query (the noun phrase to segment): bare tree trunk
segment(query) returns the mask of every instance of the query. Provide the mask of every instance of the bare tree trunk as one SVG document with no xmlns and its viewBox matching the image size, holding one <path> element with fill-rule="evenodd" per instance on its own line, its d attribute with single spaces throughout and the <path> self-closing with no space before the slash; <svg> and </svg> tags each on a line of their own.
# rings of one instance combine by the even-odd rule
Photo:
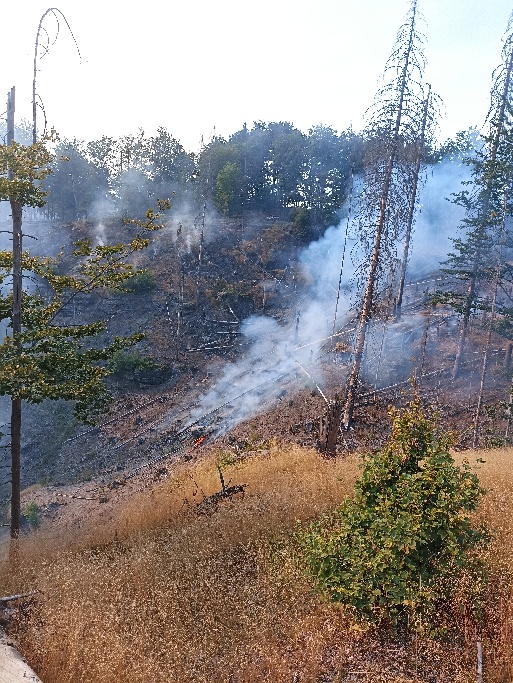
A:
<svg viewBox="0 0 513 683">
<path fill-rule="evenodd" d="M 473 449 L 477 448 L 478 438 L 480 412 L 482 407 L 487 367 L 488 356 L 491 343 L 491 338 L 495 317 L 500 271 L 502 260 L 502 245 L 504 237 L 504 233 L 507 205 L 507 197 L 505 193 L 504 199 L 503 216 L 500 243 L 500 250 L 497 256 L 497 261 L 496 265 L 489 322 L 486 341 L 482 364 L 482 368 L 478 400 L 474 419 L 473 442 Z"/>
<path fill-rule="evenodd" d="M 477 278 L 475 268 L 473 268 L 473 272 L 471 276 L 466 298 L 465 302 L 465 306 L 462 318 L 455 361 L 452 372 L 452 378 L 453 380 L 457 378 L 461 365 L 465 348 L 467 335 L 471 312 L 477 286 Z"/>
<path fill-rule="evenodd" d="M 434 311 L 437 305 L 433 303 L 430 307 L 427 314 L 426 319 L 426 323 L 423 335 L 421 342 L 421 357 L 419 370 L 417 382 L 418 382 L 419 386 L 421 381 L 424 373 L 424 369 L 426 360 L 426 356 L 427 342 L 428 341 L 431 316 Z"/>
<path fill-rule="evenodd" d="M 358 329 L 355 347 L 353 365 L 348 381 L 343 421 L 345 429 L 349 428 L 352 422 L 357 390 L 367 331 L 372 315 L 373 301 L 380 260 L 383 235 L 385 231 L 393 174 L 401 140 L 401 124 L 405 113 L 410 105 L 410 99 L 406 97 L 409 91 L 409 74 L 410 62 L 414 56 L 415 26 L 417 11 L 417 1 L 413 0 L 411 7 L 412 11 L 409 27 L 408 40 L 401 52 L 404 60 L 395 92 L 397 92 L 396 116 L 391 137 L 391 146 L 384 166 L 382 178 L 379 184 L 379 205 L 377 209 L 377 220 L 373 242 L 372 253 Z"/>
<path fill-rule="evenodd" d="M 15 396 L 11 396 L 11 472 L 12 476 L 11 483 L 11 538 L 17 538 L 19 534 L 20 520 L 20 471 L 21 449 L 21 399 Z M 21 261 L 22 247 L 22 203 L 12 200 L 11 204 L 13 227 L 13 310 L 12 321 L 13 335 L 17 348 L 21 350 L 20 336 L 21 332 L 21 303 L 22 281 L 22 265 Z"/>
<path fill-rule="evenodd" d="M 348 237 L 351 217 L 354 185 L 354 168 L 351 171 L 351 187 L 349 195 L 349 205 L 344 241 L 343 251 L 341 259 L 341 265 L 339 275 L 339 280 L 338 284 L 336 302 L 333 322 L 332 335 L 335 335 L 337 315 L 344 270 L 344 264 Z"/>
<path fill-rule="evenodd" d="M 411 23 L 408 47 L 402 72 L 400 92 L 390 154 L 385 169 L 380 200 L 379 215 L 374 237 L 373 248 L 369 272 L 361 312 L 355 349 L 353 365 L 348 384 L 343 421 L 345 429 L 349 428 L 352 422 L 359 376 L 364 349 L 367 330 L 372 313 L 372 306 L 380 256 L 382 236 L 386 218 L 388 197 L 399 143 L 399 135 L 403 111 L 407 81 L 409 61 L 413 47 L 414 30 L 416 11 L 415 5 Z"/>
<path fill-rule="evenodd" d="M 342 409 L 342 404 L 336 395 L 334 402 L 329 404 L 326 414 L 321 418 L 320 427 L 320 436 L 319 438 L 321 450 L 329 457 L 336 456 L 336 444 L 341 421 Z"/>
<path fill-rule="evenodd" d="M 401 318 L 403 294 L 409 253 L 411 235 L 415 211 L 416 198 L 422 157 L 424 150 L 426 127 L 429 109 L 429 103 L 431 95 L 431 86 L 428 84 L 428 91 L 426 96 L 422 122 L 418 153 L 417 154 L 413 178 L 412 194 L 411 195 L 408 210 L 408 215 L 405 240 L 398 293 L 395 309 L 395 317 L 398 322 Z"/>
<path fill-rule="evenodd" d="M 21 416 L 22 418 L 21 399 L 12 397 L 11 400 L 11 420 L 10 424 L 11 432 L 11 515 L 10 534 L 12 539 L 17 539 L 19 535 L 21 511 Z"/>
<path fill-rule="evenodd" d="M 509 342 L 506 352 L 505 360 L 504 364 L 506 371 L 509 371 L 511 366 L 511 362 L 513 351 L 513 344 Z"/>
<path fill-rule="evenodd" d="M 20 479 L 21 465 L 21 399 L 16 396 L 11 396 L 11 422 L 10 426 L 11 438 L 11 517 L 10 536 L 15 542 L 11 549 L 13 553 L 12 559 L 17 559 L 17 540 L 19 536 L 20 520 L 20 499 L 21 483 Z M 13 297 L 12 320 L 13 337 L 19 351 L 21 347 L 21 304 L 22 282 L 22 204 L 17 200 L 11 198 L 13 253 Z M 13 87 L 8 95 L 7 110 L 7 144 L 11 145 L 14 141 L 15 88 Z M 8 174 L 9 181 L 13 179 L 13 172 L 9 169 Z"/>
</svg>

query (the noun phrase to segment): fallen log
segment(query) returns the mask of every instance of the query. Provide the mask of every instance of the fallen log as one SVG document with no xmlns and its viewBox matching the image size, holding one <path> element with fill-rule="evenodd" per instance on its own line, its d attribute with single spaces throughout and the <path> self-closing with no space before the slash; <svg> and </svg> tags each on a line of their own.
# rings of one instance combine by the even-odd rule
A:
<svg viewBox="0 0 513 683">
<path fill-rule="evenodd" d="M 231 500 L 232 497 L 240 493 L 244 499 L 244 497 L 247 484 L 242 484 L 230 486 L 230 481 L 227 486 L 224 481 L 224 478 L 220 466 L 217 467 L 221 484 L 221 490 L 207 497 L 203 496 L 203 500 L 196 504 L 196 510 L 197 514 L 210 514 L 217 511 L 219 503 L 224 500 Z M 188 503 L 187 498 L 184 502 Z"/>
<path fill-rule="evenodd" d="M 18 600 L 24 598 L 32 597 L 38 593 L 38 592 L 39 591 L 35 590 L 27 593 L 16 594 L 14 595 L 3 597 L 0 598 L 0 603 L 5 603 Z"/>
</svg>

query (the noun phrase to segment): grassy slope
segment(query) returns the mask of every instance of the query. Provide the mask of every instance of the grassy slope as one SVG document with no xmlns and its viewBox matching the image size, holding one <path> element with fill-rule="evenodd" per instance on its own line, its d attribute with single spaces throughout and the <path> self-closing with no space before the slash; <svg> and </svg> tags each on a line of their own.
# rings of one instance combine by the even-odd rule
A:
<svg viewBox="0 0 513 683">
<path fill-rule="evenodd" d="M 22 579 L 14 582 L 4 573 L 2 578 L 6 592 L 37 587 L 43 592 L 40 601 L 19 631 L 22 650 L 45 683 L 129 681 L 135 683 L 206 681 L 289 681 L 475 681 L 475 633 L 469 629 L 461 643 L 398 642 L 384 634 L 363 634 L 350 630 L 341 610 L 320 601 L 290 562 L 287 537 L 298 519 L 309 519 L 330 508 L 350 492 L 358 470 L 356 457 L 326 462 L 313 452 L 295 448 L 272 451 L 270 456 L 255 457 L 227 470 L 231 483 L 248 483 L 245 498 L 222 503 L 215 513 L 198 515 L 194 505 L 204 491 L 207 496 L 219 488 L 214 458 L 207 459 L 148 492 L 141 492 L 116 512 L 111 525 L 89 521 L 78 536 L 67 539 L 64 532 L 58 540 L 43 531 L 32 535 L 24 544 L 25 565 Z M 498 533 L 492 549 L 493 563 L 513 567 L 513 450 L 500 450 L 468 454 L 472 461 L 481 456 L 486 462 L 478 465 L 481 480 L 489 490 L 481 512 Z M 508 584 L 494 584 L 489 632 L 484 636 L 489 681 L 510 681 L 513 673 L 510 634 L 513 627 L 513 605 Z"/>
</svg>

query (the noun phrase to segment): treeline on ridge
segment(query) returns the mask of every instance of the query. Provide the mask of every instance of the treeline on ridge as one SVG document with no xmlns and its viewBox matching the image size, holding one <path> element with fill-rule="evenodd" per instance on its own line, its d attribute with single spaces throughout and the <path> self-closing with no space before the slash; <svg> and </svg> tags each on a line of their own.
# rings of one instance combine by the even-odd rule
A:
<svg viewBox="0 0 513 683">
<path fill-rule="evenodd" d="M 116 138 L 105 136 L 87 143 L 76 139 L 59 139 L 55 150 L 57 155 L 52 174 L 44 182 L 49 198 L 43 212 L 46 219 L 72 220 L 102 217 L 111 212 L 133 216 L 142 214 L 157 198 L 172 197 L 175 208 L 196 212 L 205 204 L 228 216 L 239 216 L 249 212 L 260 212 L 296 222 L 298 237 L 308 241 L 312 236 L 311 227 L 325 227 L 334 221 L 350 190 L 352 173 L 361 173 L 365 166 L 369 142 L 350 129 L 339 134 L 330 126 L 316 125 L 305 134 L 288 122 L 255 122 L 251 129 L 245 125 L 227 139 L 215 136 L 196 154 L 187 152 L 181 143 L 162 126 L 154 136 L 148 136 L 141 130 L 136 134 Z M 462 146 L 468 148 L 468 138 L 463 135 L 434 152 L 426 149 L 427 160 L 433 162 L 446 155 L 460 154 Z M 26 132 L 21 125 L 16 138 L 23 143 Z"/>
</svg>

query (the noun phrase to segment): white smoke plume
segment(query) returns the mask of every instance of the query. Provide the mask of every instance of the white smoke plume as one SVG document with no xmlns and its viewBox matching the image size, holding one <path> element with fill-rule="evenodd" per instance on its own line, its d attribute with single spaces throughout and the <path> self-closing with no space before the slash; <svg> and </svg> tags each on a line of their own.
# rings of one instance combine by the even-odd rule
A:
<svg viewBox="0 0 513 683">
<path fill-rule="evenodd" d="M 347 317 L 354 294 L 350 290 L 358 258 L 356 237 L 350 230 L 346 241 L 347 220 L 345 216 L 338 225 L 328 228 L 322 237 L 305 248 L 299 256 L 302 279 L 310 284 L 298 288 L 297 303 L 286 325 L 264 316 L 253 316 L 243 323 L 242 328 L 245 349 L 238 360 L 225 366 L 211 390 L 203 396 L 191 417 L 191 423 L 227 402 L 234 401 L 230 421 L 223 426 L 223 431 L 258 413 L 279 386 L 279 382 L 299 368 L 298 362 L 322 384 L 322 372 L 318 359 L 322 342 L 332 332 L 343 253 L 344 261 L 337 315 L 337 330 Z M 421 209 L 416 222 L 408 270 L 407 280 L 415 281 L 429 274 L 435 274 L 450 249 L 450 237 L 456 236 L 458 224 L 463 216 L 462 209 L 451 202 L 451 195 L 461 190 L 461 182 L 469 177 L 469 168 L 457 162 L 443 162 L 431 168 L 420 196 Z M 398 369 L 407 377 L 415 361 L 412 357 L 412 348 L 420 343 L 424 327 L 424 318 L 416 314 L 398 324 L 376 326 L 370 340 L 365 367 L 366 379 L 378 385 L 398 379 L 392 375 Z M 383 350 L 387 351 L 388 370 L 382 366 Z"/>
</svg>

